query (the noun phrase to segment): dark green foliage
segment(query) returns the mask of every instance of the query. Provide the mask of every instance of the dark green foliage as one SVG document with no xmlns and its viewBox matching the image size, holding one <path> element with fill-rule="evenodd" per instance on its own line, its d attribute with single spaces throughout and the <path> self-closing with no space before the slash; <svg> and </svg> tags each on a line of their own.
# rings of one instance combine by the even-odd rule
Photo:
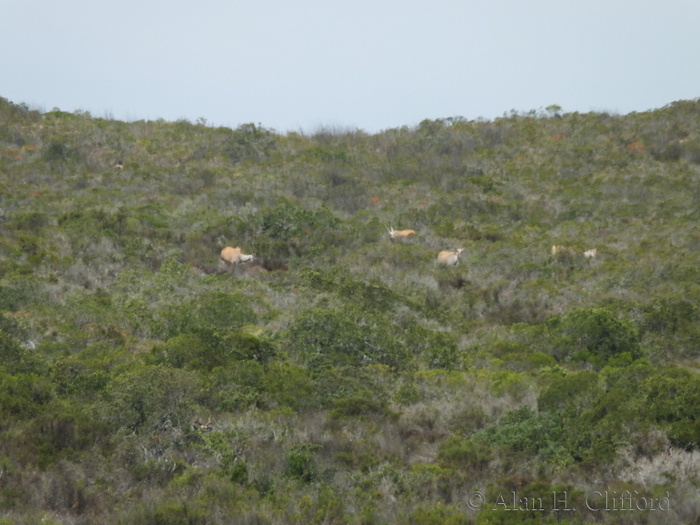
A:
<svg viewBox="0 0 700 525">
<path fill-rule="evenodd" d="M 612 312 L 603 308 L 593 308 L 574 311 L 557 318 L 550 319 L 547 323 L 547 328 L 554 336 L 551 340 L 553 356 L 560 360 L 570 359 L 590 362 L 599 367 L 603 366 L 607 363 L 614 360 L 621 363 L 637 359 L 642 355 L 638 334 L 630 322 L 617 319 Z"/>
<path fill-rule="evenodd" d="M 314 392 L 312 380 L 307 369 L 286 363 L 278 362 L 271 364 L 267 369 L 264 379 L 265 405 L 271 408 L 289 408 L 293 410 L 307 409 L 316 405 L 317 401 L 314 396 Z"/>
<path fill-rule="evenodd" d="M 28 293 L 20 288 L 13 286 L 8 286 L 0 285 L 0 311 L 16 311 L 28 301 Z M 0 319 L 1 326 L 9 321 L 3 319 Z"/>
<path fill-rule="evenodd" d="M 474 436 L 474 440 L 482 440 L 496 446 L 505 447 L 511 451 L 525 453 L 534 456 L 540 456 L 551 459 L 565 452 L 562 445 L 565 434 L 565 430 L 562 424 L 563 413 L 559 412 L 540 413 L 534 411 L 527 406 L 522 406 L 521 408 L 510 411 L 503 415 L 497 426 L 491 426 L 477 432 Z"/>
<path fill-rule="evenodd" d="M 31 350 L 20 345 L 19 341 L 0 327 L 0 370 L 5 370 L 11 373 L 27 373 L 31 374 L 36 373 L 42 374 L 46 368 L 45 364 L 41 357 Z"/>
<path fill-rule="evenodd" d="M 686 299 L 680 298 L 663 298 L 652 303 L 644 307 L 644 316 L 643 320 L 640 324 L 640 331 L 644 332 L 669 333 L 675 333 L 686 327 L 691 323 L 698 321 L 700 317 L 700 312 L 697 306 Z"/>
<path fill-rule="evenodd" d="M 334 419 L 372 415 L 388 415 L 387 407 L 382 403 L 369 399 L 361 397 L 348 398 L 338 399 L 333 402 L 333 407 L 330 411 L 329 416 Z"/>
<path fill-rule="evenodd" d="M 220 329 L 232 329 L 239 328 L 247 324 L 253 324 L 256 320 L 256 315 L 248 305 L 244 297 L 236 294 L 228 294 L 221 292 L 215 292 L 198 297 L 195 304 L 194 301 L 190 306 L 196 308 L 194 312 L 197 325 L 213 327 Z"/>
<path fill-rule="evenodd" d="M 244 297 L 239 294 L 232 294 L 221 292 L 204 293 L 200 297 L 188 301 L 183 304 L 166 307 L 162 314 L 162 323 L 165 334 L 172 337 L 180 334 L 195 333 L 201 338 L 214 338 L 219 337 L 228 332 L 256 322 L 257 316 Z"/>
<path fill-rule="evenodd" d="M 413 382 L 403 382 L 396 391 L 394 395 L 394 400 L 398 403 L 402 405 L 410 405 L 420 401 L 421 397 L 419 390 Z"/>
<path fill-rule="evenodd" d="M 214 368 L 209 376 L 210 383 L 207 394 L 212 398 L 207 402 L 215 409 L 225 411 L 245 410 L 254 407 L 264 408 L 265 376 L 265 371 L 258 361 L 237 361 L 225 367 Z"/>
<path fill-rule="evenodd" d="M 241 125 L 230 133 L 224 147 L 227 155 L 234 164 L 245 160 L 256 161 L 264 160 L 273 152 L 279 141 L 278 137 L 270 130 L 265 129 L 252 123 Z"/>
<path fill-rule="evenodd" d="M 354 323 L 339 312 L 317 309 L 311 309 L 300 315 L 290 329 L 290 346 L 313 368 L 318 369 L 331 366 L 340 366 L 344 365 L 359 366 L 366 358 L 364 332 Z"/>
<path fill-rule="evenodd" d="M 410 325 L 405 333 L 406 344 L 410 351 L 415 355 L 422 355 L 428 367 L 450 370 L 455 367 L 457 360 L 457 346 L 451 334 L 428 330 L 417 325 Z"/>
<path fill-rule="evenodd" d="M 442 445 L 438 453 L 438 459 L 445 468 L 464 470 L 469 470 L 475 472 L 479 472 L 486 468 L 494 456 L 494 451 L 491 445 L 485 440 L 462 439 L 456 436 L 453 436 L 445 441 Z"/>
<path fill-rule="evenodd" d="M 331 367 L 354 366 L 352 367 L 374 364 L 384 364 L 397 369 L 404 367 L 407 363 L 409 358 L 408 352 L 402 343 L 391 336 L 390 327 L 381 317 L 366 314 L 354 309 L 335 311 L 316 309 L 310 309 L 300 315 L 290 329 L 289 338 L 291 348 L 314 370 L 320 370 Z"/>
<path fill-rule="evenodd" d="M 154 363 L 164 363 L 176 368 L 183 368 L 187 366 L 194 368 L 198 368 L 206 365 L 207 355 L 208 351 L 215 351 L 219 344 L 212 345 L 216 348 L 206 345 L 200 338 L 193 334 L 188 333 L 170 338 L 164 345 L 153 348 L 151 352 Z M 220 363 L 212 362 L 210 368 L 221 364 Z"/>
<path fill-rule="evenodd" d="M 669 368 L 651 376 L 641 383 L 639 390 L 643 393 L 648 416 L 650 420 L 665 429 L 673 444 L 690 449 L 700 447 L 700 378 L 694 373 L 683 369 Z"/>
<path fill-rule="evenodd" d="M 316 460 L 316 454 L 321 448 L 320 446 L 308 443 L 295 445 L 287 452 L 286 459 L 286 474 L 291 478 L 307 483 L 316 480 L 319 475 Z"/>
<path fill-rule="evenodd" d="M 49 217 L 44 212 L 30 212 L 16 215 L 10 226 L 20 230 L 35 231 L 39 230 L 44 227 L 48 226 L 51 222 Z"/>
<path fill-rule="evenodd" d="M 82 210 L 65 213 L 58 218 L 58 225 L 64 229 L 82 235 L 88 232 L 103 234 L 112 237 L 126 233 L 126 223 L 127 215 L 125 211 L 109 212 L 99 208 L 91 208 L 93 209 Z"/>
<path fill-rule="evenodd" d="M 152 349 L 150 359 L 154 364 L 163 363 L 176 368 L 186 368 L 206 370 L 210 371 L 215 368 L 233 366 L 236 361 L 254 360 L 263 363 L 267 362 L 274 356 L 275 350 L 271 343 L 260 339 L 252 335 L 236 331 L 225 334 L 214 330 L 194 328 L 191 332 L 170 338 L 164 345 L 158 345 Z"/>
<path fill-rule="evenodd" d="M 200 387 L 200 379 L 191 372 L 159 366 L 137 368 L 121 374 L 112 380 L 106 391 L 106 400 L 109 404 L 107 413 L 103 416 L 106 423 L 115 429 L 124 427 L 138 431 L 144 426 L 157 427 L 161 425 L 185 426 L 191 412 L 194 398 Z"/>
<path fill-rule="evenodd" d="M 338 271 L 324 272 L 318 269 L 312 270 L 305 270 L 302 274 L 304 279 L 315 289 L 331 293 L 335 293 L 344 298 L 352 300 L 358 307 L 371 312 L 384 312 L 399 303 L 408 301 L 393 291 L 383 283 L 376 280 L 369 282 L 355 279 L 348 275 L 343 275 Z"/>
<path fill-rule="evenodd" d="M 589 409 L 592 403 L 603 391 L 600 377 L 596 372 L 584 370 L 576 372 L 569 372 L 563 370 L 552 377 L 550 382 L 540 393 L 538 400 L 539 411 L 555 411 L 563 409 L 572 416 L 577 416 L 584 410 Z"/>
<path fill-rule="evenodd" d="M 334 216 L 328 208 L 322 207 L 315 210 L 307 210 L 289 203 L 284 202 L 264 211 L 260 219 L 260 229 L 262 233 L 272 238 L 289 240 L 304 235 L 308 235 L 320 229 L 332 228 L 340 225 L 340 220 Z"/>
<path fill-rule="evenodd" d="M 55 138 L 45 147 L 44 154 L 44 159 L 50 163 L 76 161 L 80 160 L 80 154 L 78 150 L 61 139 L 59 138 Z"/>
<path fill-rule="evenodd" d="M 52 369 L 51 378 L 59 395 L 75 395 L 91 397 L 106 387 L 109 381 L 109 374 L 104 368 L 95 363 L 87 362 L 77 359 L 72 356 L 59 359 L 54 365 Z"/>
<path fill-rule="evenodd" d="M 4 418 L 11 418 L 24 419 L 33 417 L 45 410 L 45 405 L 53 398 L 53 394 L 50 383 L 40 376 L 30 373 L 7 373 L 0 369 L 0 412 Z"/>
<path fill-rule="evenodd" d="M 34 419 L 29 435 L 33 445 L 39 453 L 38 463 L 41 468 L 47 468 L 62 459 L 73 459 L 78 453 L 86 450 L 93 446 L 108 443 L 110 434 L 108 426 L 101 422 L 94 419 L 85 410 L 82 405 L 68 402 L 54 402 L 47 406 L 40 416 Z"/>
<path fill-rule="evenodd" d="M 234 433 L 226 433 L 215 431 L 203 436 L 206 450 L 213 455 L 218 458 L 222 473 L 235 483 L 245 484 L 248 479 L 248 470 L 245 462 L 237 451 L 239 445 L 237 437 Z"/>
</svg>

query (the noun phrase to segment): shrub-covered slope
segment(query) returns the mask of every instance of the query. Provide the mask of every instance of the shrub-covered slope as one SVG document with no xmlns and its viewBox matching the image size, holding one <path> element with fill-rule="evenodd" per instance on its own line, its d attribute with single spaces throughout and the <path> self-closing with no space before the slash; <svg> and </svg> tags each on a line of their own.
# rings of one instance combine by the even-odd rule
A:
<svg viewBox="0 0 700 525">
<path fill-rule="evenodd" d="M 563 113 L 558 106 L 490 121 L 438 120 L 371 135 L 351 130 L 321 129 L 313 134 L 281 134 L 249 123 L 234 130 L 184 122 L 121 122 L 54 110 L 44 113 L 0 99 L 0 523 L 540 523 L 692 522 L 698 518 L 700 415 L 700 101 L 681 101 L 651 112 L 624 115 Z M 256 255 L 255 262 L 225 268 L 217 258 L 227 244 Z M 465 248 L 458 267 L 436 265 L 439 250 Z M 417 235 L 392 243 L 386 230 L 390 227 L 416 230 Z M 598 495 L 606 493 L 629 513 L 607 512 Z"/>
</svg>

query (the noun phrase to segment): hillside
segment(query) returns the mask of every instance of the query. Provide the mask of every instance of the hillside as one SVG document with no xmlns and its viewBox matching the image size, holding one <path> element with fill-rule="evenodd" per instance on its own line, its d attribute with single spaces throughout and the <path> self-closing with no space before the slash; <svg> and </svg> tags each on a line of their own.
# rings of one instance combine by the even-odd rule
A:
<svg viewBox="0 0 700 525">
<path fill-rule="evenodd" d="M 0 523 L 108 524 L 333 523 L 479 524 L 532 523 L 690 523 L 700 519 L 700 375 L 700 100 L 676 102 L 655 111 L 625 115 L 565 113 L 558 106 L 490 121 L 443 119 L 370 135 L 357 130 L 329 129 L 282 135 L 253 123 L 230 129 L 183 121 L 119 122 L 84 113 L 40 112 L 0 98 Z M 228 268 L 217 259 L 224 246 L 239 246 L 256 260 Z M 437 266 L 438 251 L 464 248 L 459 266 Z M 417 231 L 405 240 L 390 241 L 388 227 Z"/>
</svg>

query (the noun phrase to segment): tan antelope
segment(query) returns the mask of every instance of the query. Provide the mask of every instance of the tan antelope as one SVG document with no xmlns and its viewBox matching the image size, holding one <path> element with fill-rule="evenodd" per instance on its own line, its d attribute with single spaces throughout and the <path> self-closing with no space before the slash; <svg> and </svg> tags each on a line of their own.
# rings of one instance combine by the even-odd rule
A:
<svg viewBox="0 0 700 525">
<path fill-rule="evenodd" d="M 553 245 L 551 251 L 552 255 L 556 255 L 558 253 L 563 253 L 565 252 L 574 253 L 574 249 L 570 247 L 558 245 Z"/>
<path fill-rule="evenodd" d="M 410 229 L 406 230 L 394 230 L 392 226 L 391 229 L 387 228 L 391 240 L 401 239 L 405 239 L 412 235 L 416 234 L 415 230 Z"/>
<path fill-rule="evenodd" d="M 597 253 L 597 249 L 595 248 L 594 248 L 583 252 L 584 257 L 589 258 L 595 258 Z"/>
<path fill-rule="evenodd" d="M 220 254 L 220 259 L 228 265 L 236 265 L 241 262 L 249 262 L 254 259 L 254 255 L 249 255 L 243 254 L 241 249 L 238 247 L 233 248 L 229 246 L 223 249 Z"/>
<path fill-rule="evenodd" d="M 454 267 L 459 263 L 460 257 L 464 249 L 458 249 L 455 251 L 442 251 L 438 254 L 437 261 L 440 264 Z"/>
</svg>

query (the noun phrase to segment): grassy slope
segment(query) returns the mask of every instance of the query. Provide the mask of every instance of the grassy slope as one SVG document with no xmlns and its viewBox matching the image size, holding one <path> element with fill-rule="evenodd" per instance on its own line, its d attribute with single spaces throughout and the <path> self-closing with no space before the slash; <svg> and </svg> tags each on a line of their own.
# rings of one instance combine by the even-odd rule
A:
<svg viewBox="0 0 700 525">
<path fill-rule="evenodd" d="M 699 338 L 700 101 L 677 102 L 657 111 L 629 115 L 537 113 L 509 115 L 495 121 L 441 120 L 375 134 L 331 130 L 282 136 L 250 124 L 234 130 L 181 122 L 117 122 L 55 111 L 42 114 L 0 99 L 0 456 L 0 515 L 14 523 L 45 518 L 67 523 L 166 523 L 289 522 L 515 523 L 554 515 L 469 510 L 468 496 L 478 489 L 492 502 L 516 489 L 531 497 L 563 490 L 578 495 L 597 490 L 635 490 L 649 498 L 672 491 L 674 520 L 695 520 L 700 415 Z M 238 246 L 264 260 L 283 262 L 289 270 L 269 271 L 258 265 L 225 270 L 217 266 L 218 251 L 226 245 Z M 465 247 L 462 263 L 453 270 L 435 267 L 437 251 Z M 579 511 L 565 517 L 573 523 L 600 520 L 614 524 L 620 516 Z M 389 242 L 388 225 L 418 231 L 408 242 Z M 576 252 L 551 256 L 552 244 L 571 246 Z M 596 259 L 584 259 L 580 252 L 596 247 Z M 650 522 L 670 516 L 649 512 Z"/>
</svg>

